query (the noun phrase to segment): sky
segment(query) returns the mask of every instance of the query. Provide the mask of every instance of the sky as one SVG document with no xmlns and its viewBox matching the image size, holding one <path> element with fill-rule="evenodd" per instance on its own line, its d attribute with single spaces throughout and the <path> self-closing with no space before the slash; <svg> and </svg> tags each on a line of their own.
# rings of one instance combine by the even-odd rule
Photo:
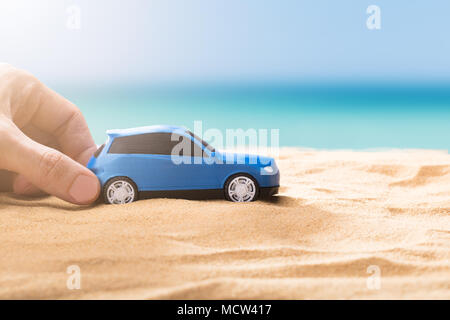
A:
<svg viewBox="0 0 450 320">
<path fill-rule="evenodd" d="M 357 81 L 406 82 L 450 82 L 450 42 L 448 34 L 450 30 L 450 1 L 446 0 L 369 0 L 308 0 L 127 0 L 1 0 L 0 5 L 0 60 L 31 71 L 46 83 L 89 84 L 165 82 L 207 82 L 216 81 L 245 82 L 323 82 Z M 369 30 L 365 24 L 369 16 L 366 12 L 368 5 L 377 5 L 381 10 L 381 30 Z"/>
</svg>

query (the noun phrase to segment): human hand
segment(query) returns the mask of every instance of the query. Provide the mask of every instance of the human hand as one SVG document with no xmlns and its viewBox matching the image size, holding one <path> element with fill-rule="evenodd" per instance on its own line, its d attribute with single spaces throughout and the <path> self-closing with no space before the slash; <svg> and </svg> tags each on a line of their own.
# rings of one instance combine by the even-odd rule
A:
<svg viewBox="0 0 450 320">
<path fill-rule="evenodd" d="M 1 189 L 10 188 L 17 194 L 32 195 L 43 191 L 75 204 L 89 204 L 96 200 L 100 191 L 100 185 L 96 176 L 84 166 L 95 151 L 96 147 L 85 120 L 79 109 L 73 104 L 47 87 L 32 75 L 22 70 L 17 69 L 7 64 L 0 63 L 0 170 L 6 170 L 10 173 L 3 172 L 0 179 Z"/>
</svg>

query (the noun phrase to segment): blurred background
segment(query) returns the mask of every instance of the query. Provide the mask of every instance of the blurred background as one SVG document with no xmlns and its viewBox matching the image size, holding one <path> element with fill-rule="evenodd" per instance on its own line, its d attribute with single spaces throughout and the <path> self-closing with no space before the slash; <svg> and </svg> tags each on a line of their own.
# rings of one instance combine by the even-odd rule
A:
<svg viewBox="0 0 450 320">
<path fill-rule="evenodd" d="M 450 2 L 446 0 L 369 0 L 265 0 L 94 0 L 1 0 L 0 5 L 0 60 L 30 71 L 48 85 L 77 104 L 85 115 L 97 143 L 102 143 L 106 139 L 105 130 L 156 124 L 176 124 L 192 128 L 195 120 L 202 120 L 204 128 L 280 129 L 280 145 L 335 149 L 417 148 L 450 149 L 450 18 Z M 372 15 L 366 11 L 371 4 L 380 7 L 380 29 L 369 29 L 366 22 Z"/>
</svg>

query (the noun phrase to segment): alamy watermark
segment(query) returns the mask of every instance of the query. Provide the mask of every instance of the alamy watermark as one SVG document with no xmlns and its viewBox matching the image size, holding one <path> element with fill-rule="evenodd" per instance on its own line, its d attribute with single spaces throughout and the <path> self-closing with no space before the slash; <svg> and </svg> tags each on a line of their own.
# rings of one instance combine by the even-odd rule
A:
<svg viewBox="0 0 450 320">
<path fill-rule="evenodd" d="M 175 164 L 250 164 L 271 165 L 272 158 L 260 156 L 268 154 L 272 157 L 277 158 L 279 154 L 279 149 L 280 129 L 258 129 L 250 128 L 245 130 L 241 128 L 233 129 L 226 129 L 225 133 L 217 128 L 210 128 L 204 131 L 202 121 L 194 121 L 194 128 L 193 132 L 183 129 L 175 130 L 171 135 L 171 140 L 173 144 L 171 155 L 172 162 Z M 238 153 L 226 152 L 231 150 L 238 151 Z M 265 174 L 269 174 L 266 169 Z"/>
<path fill-rule="evenodd" d="M 366 21 L 366 25 L 369 30 L 380 30 L 381 28 L 381 10 L 379 6 L 375 5 L 371 5 L 367 7 L 366 12 L 369 16 Z"/>
<path fill-rule="evenodd" d="M 67 269 L 66 271 L 69 276 L 66 282 L 66 285 L 69 290 L 80 290 L 81 288 L 81 270 L 79 266 L 77 265 L 70 265 Z"/>
<path fill-rule="evenodd" d="M 370 265 L 367 269 L 367 273 L 372 275 L 367 278 L 366 283 L 367 289 L 372 290 L 380 290 L 381 288 L 381 270 L 379 266 L 377 265 Z"/>
<path fill-rule="evenodd" d="M 66 22 L 66 27 L 70 30 L 80 30 L 81 28 L 81 8 L 77 5 L 72 5 L 68 7 L 67 6 L 66 13 L 68 14 Z"/>
</svg>

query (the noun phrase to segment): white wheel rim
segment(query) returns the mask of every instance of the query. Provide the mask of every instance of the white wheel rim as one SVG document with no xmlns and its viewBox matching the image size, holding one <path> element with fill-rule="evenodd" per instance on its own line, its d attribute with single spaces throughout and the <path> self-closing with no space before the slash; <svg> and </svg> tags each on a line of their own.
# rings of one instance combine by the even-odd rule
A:
<svg viewBox="0 0 450 320">
<path fill-rule="evenodd" d="M 116 181 L 109 186 L 107 190 L 107 195 L 108 201 L 112 204 L 124 204 L 133 202 L 135 196 L 135 192 L 133 186 L 126 181 L 120 180 Z"/>
<path fill-rule="evenodd" d="M 248 202 L 253 200 L 255 196 L 256 192 L 256 188 L 255 184 L 252 179 L 244 176 L 240 176 L 233 179 L 228 187 L 228 194 L 230 198 L 233 202 Z"/>
</svg>

